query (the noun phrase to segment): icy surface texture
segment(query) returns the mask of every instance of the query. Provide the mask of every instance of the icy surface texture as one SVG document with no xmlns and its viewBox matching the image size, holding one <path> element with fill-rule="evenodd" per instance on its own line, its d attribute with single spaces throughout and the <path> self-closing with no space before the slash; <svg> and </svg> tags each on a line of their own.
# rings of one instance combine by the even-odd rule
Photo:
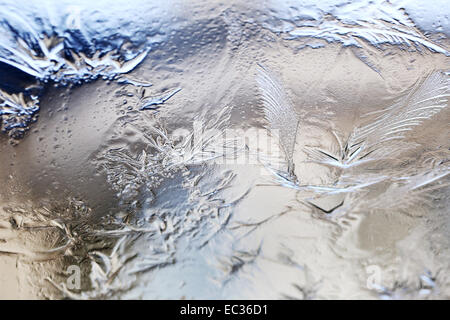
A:
<svg viewBox="0 0 450 320">
<path fill-rule="evenodd" d="M 271 1 L 77 1 L 0 1 L 0 262 L 0 298 L 147 299 L 328 299 L 332 298 L 397 299 L 450 299 L 450 189 L 449 101 L 450 97 L 449 22 L 450 8 L 445 1 L 330 1 L 275 0 Z"/>
</svg>

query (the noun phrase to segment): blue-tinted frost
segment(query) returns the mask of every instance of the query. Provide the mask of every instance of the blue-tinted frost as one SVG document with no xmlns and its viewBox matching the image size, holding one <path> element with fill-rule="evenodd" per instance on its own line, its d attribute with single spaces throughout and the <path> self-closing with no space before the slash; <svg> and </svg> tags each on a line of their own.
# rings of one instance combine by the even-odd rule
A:
<svg viewBox="0 0 450 320">
<path fill-rule="evenodd" d="M 19 70 L 41 82 L 50 82 L 62 84 L 81 83 L 99 78 L 114 79 L 131 71 L 144 60 L 155 45 L 163 42 L 171 30 L 178 29 L 173 17 L 182 16 L 183 3 L 179 1 L 152 1 L 136 0 L 130 5 L 129 1 L 79 1 L 75 3 L 67 0 L 23 1 L 1 0 L 0 9 L 0 62 Z M 445 46 L 430 40 L 423 34 L 438 32 L 448 33 L 449 20 L 444 11 L 438 9 L 446 6 L 437 0 L 433 1 L 434 5 L 425 5 L 417 1 L 373 1 L 363 0 L 350 2 L 341 0 L 320 1 L 316 0 L 304 1 L 286 0 L 252 4 L 243 19 L 282 35 L 283 39 L 315 39 L 311 42 L 298 47 L 320 48 L 324 46 L 318 40 L 341 43 L 345 46 L 362 46 L 362 41 L 379 48 L 385 45 L 397 45 L 410 50 L 420 50 L 424 48 L 433 52 L 450 55 Z M 1 115 L 9 114 L 8 119 L 2 118 L 0 124 L 3 131 L 10 132 L 11 128 L 16 128 L 12 136 L 22 136 L 33 117 L 22 117 L 13 121 L 14 110 L 22 109 L 22 113 L 34 114 L 38 105 L 35 98 L 24 92 L 24 96 L 14 101 L 25 101 L 21 108 L 5 107 L 11 103 L 1 103 Z M 128 81 L 122 77 L 122 83 L 149 86 L 139 81 Z M 226 20 L 232 31 L 235 22 Z M 415 27 L 416 19 L 422 31 Z"/>
</svg>

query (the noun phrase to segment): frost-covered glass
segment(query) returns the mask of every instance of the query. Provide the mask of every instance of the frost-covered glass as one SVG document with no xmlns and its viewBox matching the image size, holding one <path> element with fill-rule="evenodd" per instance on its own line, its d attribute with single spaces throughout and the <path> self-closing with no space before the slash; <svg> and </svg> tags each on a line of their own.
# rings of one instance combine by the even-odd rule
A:
<svg viewBox="0 0 450 320">
<path fill-rule="evenodd" d="M 244 1 L 121 0 L 113 1 L 0 0 L 0 298 L 151 299 L 394 299 L 399 298 L 432 299 L 450 298 L 450 206 L 449 187 L 450 5 L 445 1 L 292 0 Z"/>
</svg>

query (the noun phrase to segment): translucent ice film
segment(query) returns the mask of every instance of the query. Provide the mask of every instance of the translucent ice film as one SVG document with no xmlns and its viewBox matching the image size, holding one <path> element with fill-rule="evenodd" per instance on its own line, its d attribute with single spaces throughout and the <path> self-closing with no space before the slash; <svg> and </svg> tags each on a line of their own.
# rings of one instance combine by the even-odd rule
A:
<svg viewBox="0 0 450 320">
<path fill-rule="evenodd" d="M 255 0 L 164 0 L 73 1 L 65 0 L 0 0 L 0 299 L 450 299 L 450 6 L 447 1 L 395 0 Z"/>
</svg>

